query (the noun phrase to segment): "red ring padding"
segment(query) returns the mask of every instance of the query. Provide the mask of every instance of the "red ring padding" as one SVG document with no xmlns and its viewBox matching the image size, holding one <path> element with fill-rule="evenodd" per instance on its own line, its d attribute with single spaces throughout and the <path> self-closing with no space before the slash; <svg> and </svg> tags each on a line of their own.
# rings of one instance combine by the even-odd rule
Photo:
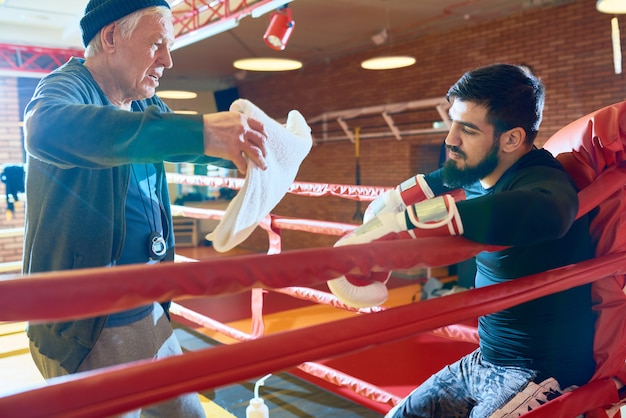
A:
<svg viewBox="0 0 626 418">
<path fill-rule="evenodd" d="M 580 205 L 597 206 L 591 218 L 590 231 L 596 247 L 596 257 L 626 251 L 626 180 L 618 174 L 626 172 L 626 102 L 620 102 L 597 110 L 563 127 L 548 140 L 544 147 L 557 157 L 582 191 L 579 195 Z M 619 398 L 613 379 L 626 384 L 626 297 L 624 293 L 626 277 L 620 274 L 595 281 L 592 285 L 593 308 L 597 313 L 594 343 L 594 352 L 597 368 L 589 384 L 556 399 L 537 409 L 544 417 L 561 416 L 577 416 L 589 403 L 589 399 L 603 394 L 613 396 L 612 402 L 617 402 Z M 602 407 L 588 413 L 589 417 L 608 416 Z M 604 385 L 604 393 L 600 388 Z"/>
</svg>

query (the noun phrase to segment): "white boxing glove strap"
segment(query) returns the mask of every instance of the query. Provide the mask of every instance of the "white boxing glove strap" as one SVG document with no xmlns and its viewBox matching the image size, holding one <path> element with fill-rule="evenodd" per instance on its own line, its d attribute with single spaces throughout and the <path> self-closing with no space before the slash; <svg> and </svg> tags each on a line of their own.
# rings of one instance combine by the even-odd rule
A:
<svg viewBox="0 0 626 418">
<path fill-rule="evenodd" d="M 407 211 L 409 222 L 413 225 L 409 226 L 409 231 L 414 228 L 427 229 L 435 229 L 447 226 L 450 235 L 463 235 L 463 228 L 460 216 L 453 197 L 450 195 L 444 195 L 407 207 Z"/>
<path fill-rule="evenodd" d="M 347 235 L 341 238 L 334 246 L 345 245 L 349 245 L 367 243 L 374 241 L 390 234 L 405 231 L 408 229 L 406 220 L 405 211 L 396 214 L 388 213 L 383 213 L 357 228 Z"/>
<path fill-rule="evenodd" d="M 408 206 L 434 197 L 434 194 L 428 185 L 423 174 L 419 174 L 402 182 L 397 188 L 400 193 L 401 198 L 406 207 Z"/>
</svg>

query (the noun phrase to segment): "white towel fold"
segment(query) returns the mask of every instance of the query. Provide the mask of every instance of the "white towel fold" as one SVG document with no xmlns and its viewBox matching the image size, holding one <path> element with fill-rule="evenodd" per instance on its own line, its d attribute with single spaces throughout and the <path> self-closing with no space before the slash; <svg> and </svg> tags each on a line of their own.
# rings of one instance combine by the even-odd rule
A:
<svg viewBox="0 0 626 418">
<path fill-rule="evenodd" d="M 229 204 L 222 219 L 214 231 L 206 236 L 213 244 L 214 248 L 220 252 L 225 252 L 235 247 L 247 238 L 258 225 L 282 199 L 292 184 L 303 160 L 308 154 L 312 145 L 311 130 L 303 116 L 296 110 L 291 110 L 284 126 L 269 117 L 260 109 L 248 100 L 238 99 L 229 106 L 231 111 L 239 112 L 260 122 L 264 125 L 267 136 L 266 149 L 266 170 L 261 169 L 253 163 L 249 163 L 243 187 Z"/>
</svg>

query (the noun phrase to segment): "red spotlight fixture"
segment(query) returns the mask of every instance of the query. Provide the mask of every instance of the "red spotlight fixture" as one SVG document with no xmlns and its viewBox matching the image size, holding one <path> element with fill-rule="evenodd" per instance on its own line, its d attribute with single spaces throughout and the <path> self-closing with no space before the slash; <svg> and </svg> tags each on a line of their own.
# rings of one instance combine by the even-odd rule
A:
<svg viewBox="0 0 626 418">
<path fill-rule="evenodd" d="M 271 48 L 277 50 L 284 50 L 294 28 L 295 22 L 292 18 L 291 10 L 286 5 L 277 9 L 271 16 L 269 25 L 263 37 L 266 44 Z"/>
</svg>

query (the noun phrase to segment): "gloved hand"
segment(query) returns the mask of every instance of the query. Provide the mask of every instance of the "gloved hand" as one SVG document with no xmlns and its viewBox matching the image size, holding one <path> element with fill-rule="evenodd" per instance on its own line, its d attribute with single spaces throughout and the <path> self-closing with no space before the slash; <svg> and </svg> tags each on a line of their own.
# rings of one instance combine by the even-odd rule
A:
<svg viewBox="0 0 626 418">
<path fill-rule="evenodd" d="M 362 225 L 339 240 L 334 246 L 361 244 L 379 240 L 415 238 L 463 234 L 463 228 L 461 220 L 452 195 L 443 195 L 410 206 L 405 210 L 399 213 L 383 213 Z M 388 293 L 385 285 L 390 273 L 375 273 L 366 278 L 361 277 L 343 276 L 327 282 L 330 290 L 336 297 L 348 305 L 359 308 L 375 306 L 381 304 L 387 299 Z"/>
<path fill-rule="evenodd" d="M 375 217 L 371 220 L 358 227 L 351 232 L 340 239 L 335 245 L 349 245 L 367 243 L 384 238 L 389 235 L 396 235 L 401 232 L 407 230 L 406 215 L 406 210 L 398 213 L 382 213 Z M 395 240 L 395 237 L 390 238 Z"/>
<path fill-rule="evenodd" d="M 434 195 L 427 183 L 423 174 L 419 174 L 406 180 L 395 188 L 387 191 L 371 202 L 365 210 L 363 222 L 365 223 L 369 221 L 380 214 L 387 213 L 397 213 L 403 211 L 409 205 L 432 198 Z"/>
</svg>

